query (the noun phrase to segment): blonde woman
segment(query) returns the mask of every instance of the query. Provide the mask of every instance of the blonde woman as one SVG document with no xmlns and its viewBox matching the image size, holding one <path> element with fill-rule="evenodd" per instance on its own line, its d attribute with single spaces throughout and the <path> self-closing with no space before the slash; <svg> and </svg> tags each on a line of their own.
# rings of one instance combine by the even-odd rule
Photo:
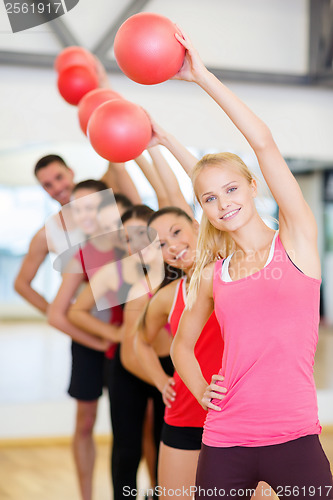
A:
<svg viewBox="0 0 333 500">
<path fill-rule="evenodd" d="M 154 213 L 149 220 L 149 227 L 157 232 L 165 264 L 183 271 L 183 277 L 160 290 L 152 297 L 136 337 L 137 354 L 143 367 L 163 396 L 166 407 L 159 451 L 158 472 L 158 494 L 163 498 L 173 498 L 175 490 L 180 498 L 185 498 L 194 491 L 196 467 L 201 446 L 203 425 L 206 417 L 206 412 L 196 400 L 184 384 L 176 371 L 172 378 L 166 373 L 158 359 L 155 347 L 156 338 L 160 335 L 160 330 L 168 321 L 173 336 L 175 335 L 185 306 L 188 285 L 196 265 L 196 250 L 199 226 L 189 206 L 183 206 L 184 210 L 178 207 L 166 207 Z M 206 379 L 210 380 L 212 376 L 220 368 L 223 349 L 223 341 L 221 337 L 219 324 L 213 312 L 202 329 L 195 347 L 195 355 Z M 197 161 L 173 136 L 154 124 L 154 139 L 165 146 L 178 160 L 184 169 L 189 175 Z M 254 494 L 256 498 L 271 497 L 268 487 L 261 482 Z M 176 194 L 176 187 L 171 179 L 165 179 L 165 183 Z"/>
<path fill-rule="evenodd" d="M 321 429 L 319 421 L 313 371 L 314 356 L 318 333 L 319 313 L 320 263 L 318 254 L 316 221 L 296 181 L 285 162 L 267 126 L 235 95 L 206 69 L 188 37 L 175 35 L 186 49 L 186 58 L 177 78 L 196 83 L 213 98 L 244 136 L 256 154 L 263 175 L 279 207 L 279 233 L 270 229 L 259 216 L 254 203 L 257 192 L 256 182 L 246 166 L 238 156 L 228 153 L 205 156 L 193 169 L 192 180 L 196 196 L 203 210 L 198 246 L 198 263 L 190 284 L 187 308 L 183 315 L 172 349 L 174 363 L 178 372 L 201 405 L 208 409 L 197 473 L 197 487 L 200 491 L 200 499 L 223 495 L 248 499 L 259 481 L 266 481 L 280 497 L 309 498 L 333 498 L 332 477 L 329 464 L 318 439 Z M 203 326 L 214 309 L 219 322 L 225 346 L 221 369 L 208 387 L 194 356 L 194 346 Z M 219 261 L 221 255 L 228 257 Z"/>
</svg>

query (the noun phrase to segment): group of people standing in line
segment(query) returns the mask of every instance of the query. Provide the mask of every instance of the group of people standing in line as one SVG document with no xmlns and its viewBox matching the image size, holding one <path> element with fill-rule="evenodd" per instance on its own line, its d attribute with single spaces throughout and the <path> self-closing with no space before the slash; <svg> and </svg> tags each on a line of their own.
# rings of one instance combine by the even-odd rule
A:
<svg viewBox="0 0 333 500">
<path fill-rule="evenodd" d="M 318 439 L 320 432 L 313 367 L 319 320 L 320 261 L 318 257 L 316 223 L 299 187 L 277 147 L 268 128 L 237 96 L 206 69 L 187 35 L 174 35 L 186 49 L 184 64 L 175 78 L 196 83 L 217 103 L 252 147 L 264 177 L 279 207 L 279 230 L 275 231 L 265 224 L 256 210 L 257 182 L 240 157 L 230 153 L 207 155 L 199 161 L 169 133 L 152 121 L 153 136 L 148 149 L 150 162 L 143 155 L 135 160 L 155 190 L 160 208 L 156 212 L 142 204 L 132 180 L 123 165 L 111 164 L 101 180 L 87 180 L 74 185 L 73 172 L 59 156 L 43 157 L 36 165 L 35 174 L 44 189 L 63 206 L 60 213 L 34 237 L 15 283 L 16 290 L 47 316 L 50 324 L 72 337 L 72 370 L 69 394 L 78 402 L 73 448 L 82 499 L 91 500 L 95 454 L 93 431 L 99 399 L 106 379 L 109 392 L 113 436 L 111 466 L 114 498 L 118 500 L 136 491 L 136 474 L 142 455 L 146 458 L 152 487 L 158 496 L 204 497 L 267 498 L 267 491 L 273 496 L 297 498 L 333 498 L 331 468 Z M 57 253 L 64 279 L 51 305 L 31 287 L 31 282 L 48 251 Z M 167 147 L 191 178 L 195 195 L 202 209 L 200 226 L 183 196 L 176 177 L 158 147 Z M 59 250 L 60 233 L 66 234 L 64 247 Z M 69 241 L 80 241 L 66 250 Z"/>
</svg>

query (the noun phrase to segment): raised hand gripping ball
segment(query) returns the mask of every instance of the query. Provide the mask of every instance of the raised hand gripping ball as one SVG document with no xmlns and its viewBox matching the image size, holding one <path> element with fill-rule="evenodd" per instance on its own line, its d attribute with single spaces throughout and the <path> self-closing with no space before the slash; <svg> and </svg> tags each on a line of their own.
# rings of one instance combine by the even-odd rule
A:
<svg viewBox="0 0 333 500">
<path fill-rule="evenodd" d="M 54 64 L 55 70 L 59 73 L 71 66 L 88 66 L 92 69 L 96 69 L 96 62 L 93 55 L 87 50 L 82 47 L 76 46 L 71 46 L 62 50 L 56 58 Z"/>
<path fill-rule="evenodd" d="M 92 146 L 99 155 L 108 160 L 114 162 L 125 162 L 133 159 L 140 155 L 146 148 L 151 138 L 152 134 L 151 122 L 143 109 L 139 106 L 124 99 L 116 99 L 104 103 L 97 108 L 92 114 L 88 123 L 87 134 Z"/>
<path fill-rule="evenodd" d="M 98 87 L 99 83 L 96 72 L 88 66 L 70 66 L 62 71 L 59 75 L 57 83 L 60 94 L 69 104 L 77 105 L 84 95 Z"/>
<path fill-rule="evenodd" d="M 181 67 L 185 56 L 185 48 L 179 43 L 175 37 L 175 33 L 179 32 L 174 23 L 166 17 L 152 13 L 139 13 L 127 19 L 120 27 L 116 35 L 114 45 L 114 51 L 116 60 L 119 66 L 126 76 L 138 83 L 145 84 L 155 84 L 160 83 L 169 79 L 177 73 Z"/>
<path fill-rule="evenodd" d="M 122 96 L 118 93 L 110 89 L 98 88 L 87 93 L 80 101 L 78 107 L 78 114 L 80 126 L 85 135 L 87 132 L 87 128 L 88 122 L 94 110 L 102 104 L 113 99 L 122 99 Z"/>
</svg>

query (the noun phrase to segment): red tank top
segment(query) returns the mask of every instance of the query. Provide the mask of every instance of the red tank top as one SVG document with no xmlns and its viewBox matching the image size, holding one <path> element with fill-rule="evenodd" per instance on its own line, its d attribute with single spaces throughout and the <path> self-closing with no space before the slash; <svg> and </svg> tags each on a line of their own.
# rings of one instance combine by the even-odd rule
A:
<svg viewBox="0 0 333 500">
<path fill-rule="evenodd" d="M 168 425 L 183 427 L 203 427 L 207 412 L 203 409 L 181 379 L 176 371 L 174 377 L 175 382 L 174 389 L 176 393 L 176 397 L 170 408 L 166 408 L 165 413 L 165 421 Z M 204 327 L 195 347 L 195 355 L 200 365 L 203 375 L 209 383 L 213 374 L 217 374 L 220 368 L 223 351 L 223 342 L 220 331 L 220 327 L 214 313 L 213 312 Z M 169 315 L 169 319 L 172 335 L 176 334 L 181 316 L 185 307 L 186 293 L 186 278 L 182 278 L 177 285 L 173 306 Z"/>
</svg>

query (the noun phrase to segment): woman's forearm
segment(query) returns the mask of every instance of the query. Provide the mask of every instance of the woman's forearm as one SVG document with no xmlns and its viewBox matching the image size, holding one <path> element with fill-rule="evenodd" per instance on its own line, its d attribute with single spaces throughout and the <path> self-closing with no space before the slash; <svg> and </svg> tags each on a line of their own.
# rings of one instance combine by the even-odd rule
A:
<svg viewBox="0 0 333 500">
<path fill-rule="evenodd" d="M 208 383 L 203 376 L 200 366 L 194 354 L 194 349 L 186 346 L 176 335 L 171 347 L 171 355 L 173 363 L 177 372 L 185 384 L 200 404 L 201 404 L 203 395 L 207 387 Z"/>
<path fill-rule="evenodd" d="M 170 377 L 166 374 L 154 349 L 151 345 L 145 342 L 138 333 L 136 338 L 135 347 L 136 353 L 140 363 L 143 368 L 158 390 L 162 393 L 166 383 Z"/>
<path fill-rule="evenodd" d="M 120 355 L 123 366 L 130 372 L 145 382 L 154 385 L 153 381 L 147 372 L 147 371 L 141 364 L 138 358 L 135 353 L 133 345 L 133 339 L 127 339 L 124 339 L 121 345 Z"/>
<path fill-rule="evenodd" d="M 107 347 L 105 340 L 95 335 L 89 333 L 78 328 L 65 318 L 60 315 L 54 313 L 48 314 L 48 321 L 50 325 L 68 335 L 76 342 L 81 344 L 92 349 L 100 351 L 105 351 Z"/>
<path fill-rule="evenodd" d="M 169 206 L 176 206 L 181 208 L 193 218 L 193 213 L 190 207 L 187 203 L 181 190 L 179 183 L 175 174 L 169 164 L 166 160 L 159 147 L 156 146 L 148 150 L 153 162 L 153 164 L 165 188 L 169 202 Z"/>
<path fill-rule="evenodd" d="M 120 342 L 122 335 L 122 331 L 121 327 L 109 324 L 104 322 L 99 319 L 94 317 L 91 313 L 85 310 L 80 310 L 76 308 L 75 305 L 71 306 L 68 312 L 68 317 L 69 321 L 78 327 L 91 334 L 108 340 L 114 342 Z"/>
<path fill-rule="evenodd" d="M 160 139 L 160 144 L 167 148 L 179 162 L 187 174 L 190 176 L 193 169 L 198 160 L 188 149 L 175 138 L 172 134 L 166 132 Z"/>
<path fill-rule="evenodd" d="M 155 192 L 157 197 L 158 203 L 159 208 L 163 208 L 165 206 L 169 206 L 171 203 L 168 197 L 167 190 L 166 192 L 165 186 L 155 169 L 153 165 L 142 155 L 141 155 L 135 159 L 135 161 L 151 185 Z"/>
</svg>

